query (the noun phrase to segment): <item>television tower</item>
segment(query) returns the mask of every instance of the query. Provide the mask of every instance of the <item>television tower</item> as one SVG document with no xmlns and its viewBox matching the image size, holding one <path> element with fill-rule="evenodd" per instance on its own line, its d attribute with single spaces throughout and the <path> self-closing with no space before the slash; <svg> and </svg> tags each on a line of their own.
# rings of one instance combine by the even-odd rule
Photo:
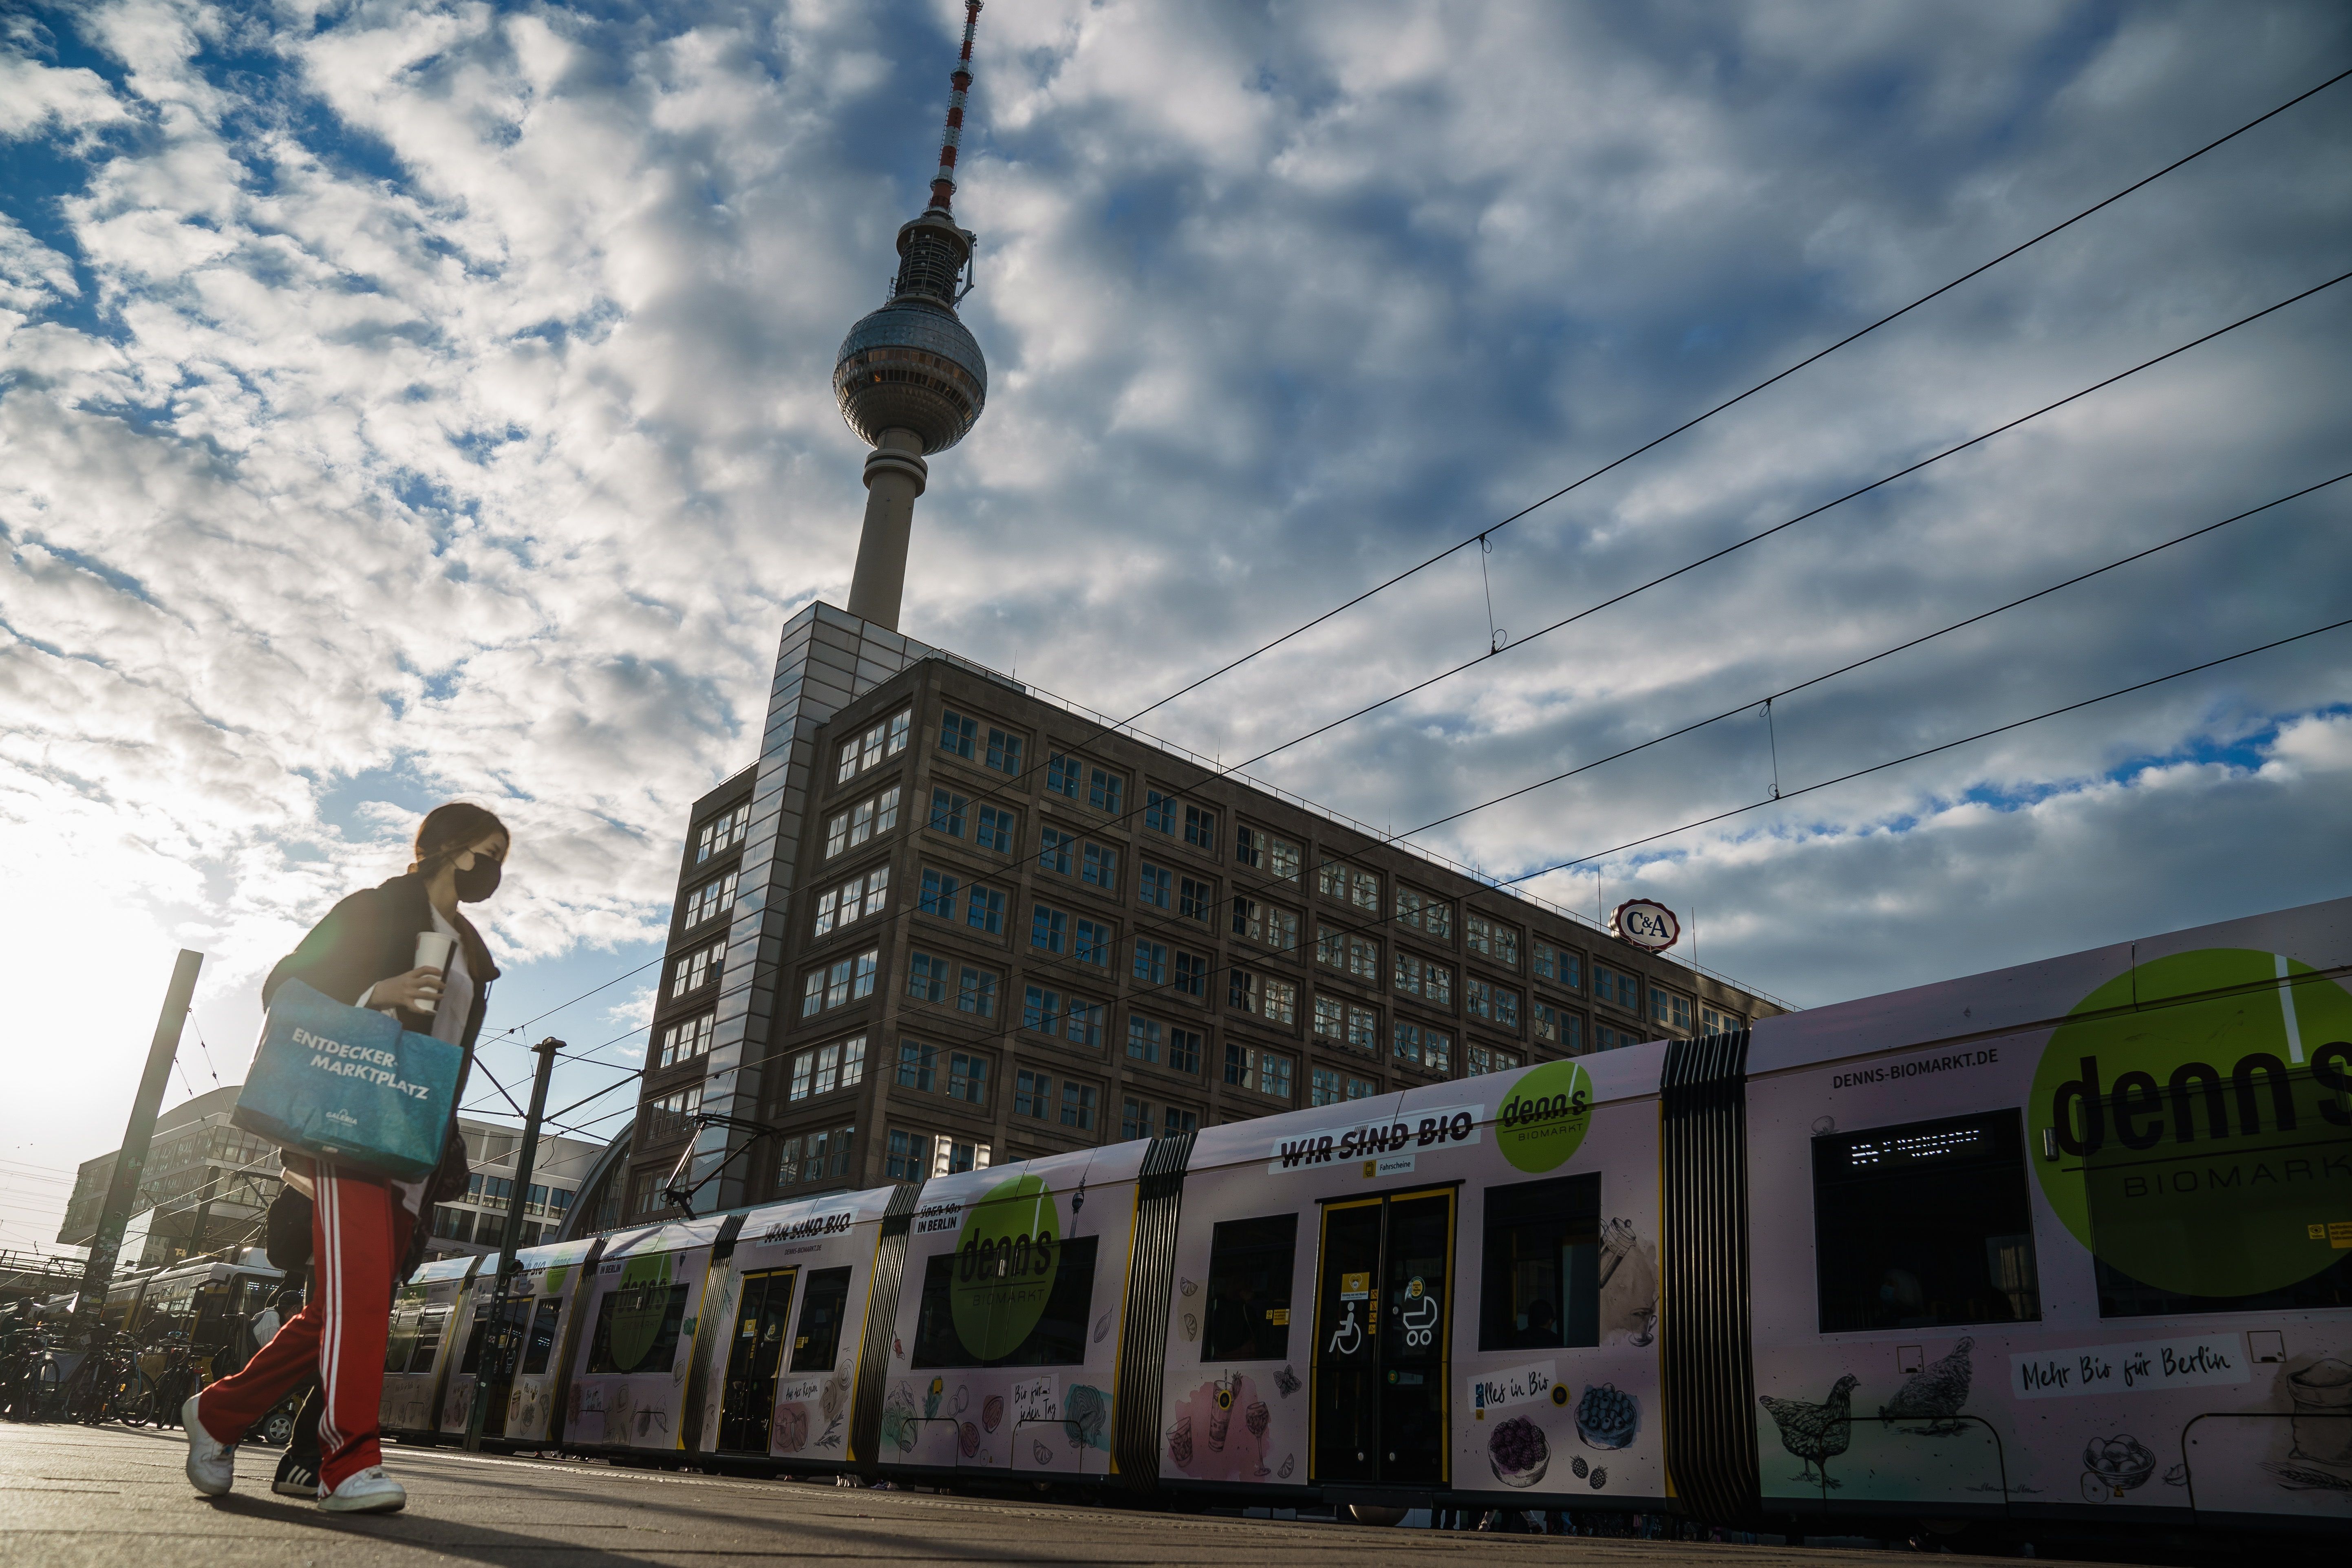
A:
<svg viewBox="0 0 2352 1568">
<path fill-rule="evenodd" d="M 854 324 L 839 350 L 833 377 L 837 399 L 848 426 L 875 448 L 865 462 L 864 481 L 869 491 L 847 607 L 852 615 L 895 631 L 901 605 L 914 502 L 927 486 L 926 456 L 950 447 L 972 427 L 984 405 L 986 369 L 982 351 L 954 310 L 970 289 L 970 264 L 977 236 L 955 224 L 950 210 L 977 18 L 983 0 L 968 0 L 961 50 L 954 71 L 940 163 L 926 210 L 898 231 L 899 262 L 889 302 Z"/>
</svg>

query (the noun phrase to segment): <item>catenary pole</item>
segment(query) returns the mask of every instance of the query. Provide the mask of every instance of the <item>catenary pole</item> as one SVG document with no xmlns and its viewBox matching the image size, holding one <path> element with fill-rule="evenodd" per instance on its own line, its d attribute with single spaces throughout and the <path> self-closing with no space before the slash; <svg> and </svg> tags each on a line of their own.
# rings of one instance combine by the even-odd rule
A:
<svg viewBox="0 0 2352 1568">
<path fill-rule="evenodd" d="M 517 1266 L 518 1238 L 528 1200 L 545 1106 L 555 1062 L 566 1043 L 551 1036 L 532 1047 L 539 1058 L 518 1157 L 494 1289 L 486 1310 L 478 1316 L 480 1352 L 464 1446 L 470 1452 L 480 1448 L 494 1380 L 503 1388 L 509 1382 L 520 1348 L 511 1326 L 506 1322 L 506 1310 Z"/>
<path fill-rule="evenodd" d="M 181 950 L 170 981 L 90 1248 L 68 1334 L 69 1342 L 88 1344 L 99 1324 L 104 1302 L 115 1272 L 125 1231 L 142 1178 L 163 1090 L 181 1037 L 205 955 L 193 950 Z"/>
</svg>

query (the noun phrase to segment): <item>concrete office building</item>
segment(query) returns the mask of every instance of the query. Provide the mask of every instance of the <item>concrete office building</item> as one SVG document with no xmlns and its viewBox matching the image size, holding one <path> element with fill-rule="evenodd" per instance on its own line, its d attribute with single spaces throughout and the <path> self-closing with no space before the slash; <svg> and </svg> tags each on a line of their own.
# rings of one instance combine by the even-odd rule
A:
<svg viewBox="0 0 2352 1568">
<path fill-rule="evenodd" d="M 159 1115 L 121 1258 L 122 1270 L 164 1267 L 196 1255 L 259 1244 L 264 1218 L 281 1184 L 279 1150 L 268 1141 L 233 1125 L 230 1120 L 241 1085 L 203 1093 Z M 525 1246 L 553 1235 L 562 1224 L 602 1145 L 550 1133 L 541 1140 L 532 1185 L 516 1215 L 511 1178 L 520 1130 L 463 1116 L 457 1119 L 472 1174 L 467 1196 L 434 1210 L 427 1258 L 497 1250 L 510 1220 Z M 118 1154 L 110 1152 L 81 1163 L 57 1241 L 86 1247 L 93 1237 Z"/>
<path fill-rule="evenodd" d="M 897 629 L 914 502 L 929 478 L 923 459 L 968 434 L 985 402 L 985 362 L 957 317 L 975 237 L 949 216 L 977 2 L 971 0 L 940 168 L 924 214 L 900 230 L 892 300 L 853 327 L 837 357 L 834 385 L 846 422 L 875 447 L 849 609 L 807 605 L 784 626 L 758 762 L 698 801 L 689 823 L 636 1118 L 598 1161 L 568 1235 L 749 1202 L 897 1180 L 1329 1102 L 1665 1036 L 1735 1026 L 1781 1009 L 1757 993 L 1623 943 L 1565 910 L 1520 896 L 1357 825 L 906 637 Z"/>
</svg>

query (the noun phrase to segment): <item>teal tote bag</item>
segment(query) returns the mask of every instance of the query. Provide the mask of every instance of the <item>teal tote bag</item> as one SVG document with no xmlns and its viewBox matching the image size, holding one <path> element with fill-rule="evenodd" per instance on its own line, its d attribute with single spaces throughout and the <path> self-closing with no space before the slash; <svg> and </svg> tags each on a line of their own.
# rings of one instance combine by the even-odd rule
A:
<svg viewBox="0 0 2352 1568">
<path fill-rule="evenodd" d="M 393 1017 L 336 1002 L 297 979 L 281 984 L 268 1012 L 262 1041 L 231 1119 L 235 1125 L 287 1148 L 377 1175 L 412 1181 L 436 1168 L 453 1118 L 464 1053 L 456 1046 L 402 1028 Z"/>
</svg>

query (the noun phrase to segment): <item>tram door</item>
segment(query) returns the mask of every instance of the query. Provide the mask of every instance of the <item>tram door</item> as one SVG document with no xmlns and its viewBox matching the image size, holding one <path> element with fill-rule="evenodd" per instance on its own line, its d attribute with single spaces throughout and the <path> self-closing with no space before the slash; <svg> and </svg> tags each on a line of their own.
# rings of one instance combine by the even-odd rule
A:
<svg viewBox="0 0 2352 1568">
<path fill-rule="evenodd" d="M 797 1274 L 796 1268 L 751 1274 L 745 1278 L 727 1366 L 719 1447 L 724 1451 L 764 1453 L 769 1448 L 776 1388 Z"/>
<path fill-rule="evenodd" d="M 1317 1301 L 1312 1479 L 1318 1482 L 1355 1481 L 1414 1486 L 1444 1485 L 1447 1468 L 1446 1421 L 1454 1193 L 1449 1190 L 1330 1204 L 1324 1210 Z"/>
</svg>

